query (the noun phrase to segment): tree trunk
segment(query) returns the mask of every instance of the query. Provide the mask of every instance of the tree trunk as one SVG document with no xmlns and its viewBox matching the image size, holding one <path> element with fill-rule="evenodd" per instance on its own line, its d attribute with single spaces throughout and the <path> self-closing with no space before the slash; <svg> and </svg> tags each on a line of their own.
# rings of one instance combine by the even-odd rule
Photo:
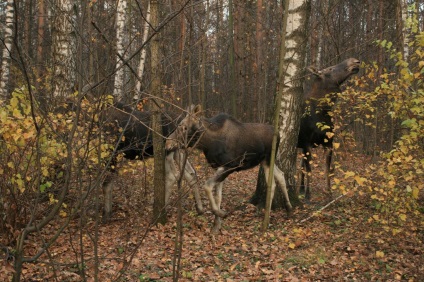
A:
<svg viewBox="0 0 424 282">
<path fill-rule="evenodd" d="M 74 92 L 75 78 L 75 33 L 72 22 L 73 18 L 72 14 L 73 2 L 72 0 L 56 0 L 53 2 L 54 8 L 54 14 L 52 26 L 53 40 L 53 63 L 54 75 L 52 80 L 53 92 L 53 97 L 62 99 L 70 96 Z"/>
<path fill-rule="evenodd" d="M 43 63 L 44 59 L 45 37 L 45 25 L 46 9 L 44 0 L 40 0 L 38 1 L 37 34 L 37 50 L 36 54 L 35 63 L 37 66 L 37 72 L 36 87 L 39 91 L 41 87 L 40 88 L 41 83 L 39 83 L 39 79 L 42 75 L 44 72 L 44 67 Z"/>
<path fill-rule="evenodd" d="M 229 44 L 229 83 L 230 83 L 229 87 L 231 99 L 231 111 L 233 116 L 237 118 L 237 88 L 237 84 L 235 72 L 234 43 L 234 28 L 233 5 L 233 0 L 229 0 L 228 3 L 229 16 L 228 17 Z"/>
<path fill-rule="evenodd" d="M 403 47 L 402 52 L 403 56 L 403 60 L 408 60 L 409 54 L 410 53 L 409 48 L 409 42 L 410 28 L 407 23 L 408 15 L 408 1 L 406 0 L 398 0 L 400 1 L 399 6 L 401 12 L 402 24 L 402 39 Z"/>
<path fill-rule="evenodd" d="M 281 103 L 280 120 L 279 131 L 281 140 L 277 157 L 277 166 L 284 172 L 292 206 L 296 206 L 300 204 L 295 187 L 296 159 L 297 155 L 297 141 L 300 123 L 301 113 L 301 109 L 303 98 L 303 90 L 301 77 L 303 76 L 304 62 L 306 51 L 304 42 L 306 42 L 306 29 L 309 10 L 309 2 L 305 0 L 289 0 L 288 15 L 286 30 L 281 37 L 286 39 L 281 43 L 283 47 L 280 53 L 279 82 L 279 90 L 282 96 Z M 259 206 L 263 206 L 266 202 L 266 187 L 262 170 L 260 170 L 258 181 L 255 193 L 250 201 Z M 284 203 L 280 189 L 276 189 L 276 193 L 274 197 L 273 207 L 284 207 Z"/>
<path fill-rule="evenodd" d="M 264 16 L 264 8 L 262 0 L 258 0 L 256 10 L 256 32 L 255 36 L 256 46 L 256 51 L 255 62 L 253 65 L 253 71 L 254 77 L 253 86 L 253 103 L 252 107 L 251 116 L 252 120 L 258 120 L 259 118 L 258 112 L 259 108 L 259 101 L 262 96 L 262 92 L 264 88 L 263 69 L 263 53 L 264 32 L 263 28 Z"/>
<path fill-rule="evenodd" d="M 153 221 L 158 223 L 165 224 L 167 220 L 166 216 L 165 207 L 165 154 L 164 141 L 161 124 L 161 105 L 163 104 L 161 99 L 161 80 L 160 63 L 159 46 L 160 42 L 158 34 L 156 35 L 151 42 L 151 71 L 152 75 L 151 90 L 152 99 L 151 108 L 153 113 L 152 120 L 153 137 L 154 159 L 155 157 L 154 166 L 154 192 L 153 215 Z M 150 4 L 151 6 L 151 25 L 156 28 L 159 22 L 158 0 L 151 0 Z"/>
<path fill-rule="evenodd" d="M 116 100 L 120 101 L 124 96 L 124 72 L 123 63 L 122 59 L 124 58 L 124 31 L 126 22 L 127 14 L 126 15 L 127 7 L 127 0 L 119 0 L 117 5 L 116 24 L 116 54 L 119 54 L 116 58 L 116 69 L 114 85 L 114 90 L 113 95 Z"/>
<path fill-rule="evenodd" d="M 4 27 L 4 43 L 2 57 L 1 67 L 0 90 L 0 100 L 4 100 L 8 98 L 9 94 L 9 88 L 8 86 L 10 74 L 10 67 L 12 47 L 13 36 L 14 16 L 14 5 L 13 0 L 8 0 L 6 7 L 6 23 Z"/>
<path fill-rule="evenodd" d="M 135 94 L 134 99 L 139 99 L 140 97 L 139 92 L 140 94 L 141 88 L 141 80 L 143 76 L 146 58 L 147 50 L 146 46 L 145 45 L 143 49 L 141 52 L 140 61 L 138 69 L 138 76 L 140 80 L 137 80 L 135 90 Z M 150 12 L 150 1 L 149 1 L 145 18 L 145 22 L 143 30 L 143 45 L 146 42 L 148 35 L 150 20 L 151 13 Z"/>
</svg>

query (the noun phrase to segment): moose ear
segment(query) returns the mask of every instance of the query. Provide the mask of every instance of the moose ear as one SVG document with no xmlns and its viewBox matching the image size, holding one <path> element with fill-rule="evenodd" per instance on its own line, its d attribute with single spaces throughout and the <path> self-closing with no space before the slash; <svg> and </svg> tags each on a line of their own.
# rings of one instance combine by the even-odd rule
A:
<svg viewBox="0 0 424 282">
<path fill-rule="evenodd" d="M 193 110 L 193 114 L 198 114 L 202 112 L 202 106 L 200 104 L 196 104 L 198 105 L 194 106 Z"/>
<path fill-rule="evenodd" d="M 193 105 L 193 104 L 189 106 L 187 110 L 187 112 L 189 112 L 191 114 L 195 114 L 195 115 L 200 113 L 202 110 L 202 108 L 200 104 L 196 105 Z"/>
<path fill-rule="evenodd" d="M 322 72 L 318 70 L 313 66 L 309 66 L 307 69 L 308 71 L 318 77 L 322 77 Z"/>
</svg>

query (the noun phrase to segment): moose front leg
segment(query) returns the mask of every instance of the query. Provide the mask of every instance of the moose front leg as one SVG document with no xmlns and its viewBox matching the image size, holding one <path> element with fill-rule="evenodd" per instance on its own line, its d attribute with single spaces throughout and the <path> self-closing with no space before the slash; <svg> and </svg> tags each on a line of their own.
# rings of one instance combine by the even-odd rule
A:
<svg viewBox="0 0 424 282">
<path fill-rule="evenodd" d="M 105 223 L 109 221 L 111 217 L 112 213 L 112 202 L 113 184 L 113 180 L 111 176 L 107 176 L 107 177 L 103 185 L 104 203 L 102 221 Z"/>
<path fill-rule="evenodd" d="M 203 207 L 199 191 L 197 187 L 197 183 L 198 181 L 196 172 L 191 164 L 185 157 L 185 152 L 181 150 L 178 150 L 174 155 L 174 159 L 177 163 L 179 165 L 180 171 L 184 166 L 184 177 L 186 180 L 189 187 L 193 189 L 196 203 L 196 208 L 197 212 L 199 215 L 203 214 Z M 185 160 L 185 165 L 184 163 Z"/>
<path fill-rule="evenodd" d="M 300 152 L 297 154 L 300 155 L 300 160 L 299 165 L 297 168 L 297 174 L 296 193 L 298 195 L 300 195 L 300 193 L 304 194 L 305 192 L 305 166 L 304 162 L 306 161 L 306 157 L 303 151 L 299 149 Z"/>
<path fill-rule="evenodd" d="M 308 203 L 310 201 L 311 197 L 310 183 L 311 181 L 311 163 L 312 159 L 311 152 L 311 148 L 309 147 L 304 150 L 304 158 L 303 163 L 305 172 L 304 173 L 306 174 L 304 186 L 305 186 L 305 199 Z"/>
<path fill-rule="evenodd" d="M 177 178 L 178 172 L 174 162 L 174 152 L 173 152 L 166 154 L 165 163 L 165 204 L 168 205 L 173 185 L 174 185 L 177 180 Z"/>
<path fill-rule="evenodd" d="M 333 172 L 332 167 L 331 169 L 331 164 L 333 152 L 333 149 L 331 148 L 324 148 L 325 150 L 325 176 L 326 186 L 327 192 L 330 198 L 332 197 L 332 192 L 331 188 L 330 177 Z"/>
<path fill-rule="evenodd" d="M 222 218 L 226 217 L 226 213 L 220 209 L 220 204 L 221 200 L 219 200 L 219 206 L 213 195 L 213 191 L 215 186 L 220 184 L 220 182 L 224 181 L 228 174 L 223 167 L 219 167 L 221 168 L 218 168 L 214 176 L 205 183 L 205 190 L 211 206 L 212 212 L 216 215 Z"/>
</svg>

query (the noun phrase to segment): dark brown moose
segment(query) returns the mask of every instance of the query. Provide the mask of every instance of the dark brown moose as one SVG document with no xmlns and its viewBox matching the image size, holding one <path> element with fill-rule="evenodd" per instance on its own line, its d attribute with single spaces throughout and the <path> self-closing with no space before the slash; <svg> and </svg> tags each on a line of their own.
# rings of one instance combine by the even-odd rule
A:
<svg viewBox="0 0 424 282">
<path fill-rule="evenodd" d="M 310 201 L 311 193 L 310 189 L 311 173 L 311 149 L 320 145 L 324 146 L 326 159 L 325 170 L 325 175 L 327 191 L 331 194 L 330 181 L 330 171 L 333 148 L 333 134 L 334 126 L 331 115 L 332 107 L 337 97 L 337 93 L 341 93 L 340 85 L 353 74 L 359 73 L 360 61 L 354 58 L 349 58 L 338 64 L 322 70 L 317 70 L 311 66 L 307 70 L 313 74 L 312 83 L 310 91 L 305 95 L 305 110 L 301 120 L 300 129 L 297 147 L 302 149 L 303 157 L 301 162 L 302 170 L 298 187 L 305 189 L 305 199 Z M 306 184 L 305 181 L 305 171 L 306 173 Z"/>
<path fill-rule="evenodd" d="M 178 148 L 195 147 L 202 150 L 210 166 L 216 169 L 214 176 L 207 180 L 204 187 L 210 202 L 211 208 L 215 216 L 214 226 L 212 232 L 217 233 L 221 227 L 221 218 L 225 217 L 226 213 L 220 208 L 222 197 L 222 188 L 224 180 L 233 172 L 252 168 L 260 164 L 263 166 L 265 173 L 267 179 L 269 175 L 270 162 L 273 134 L 273 127 L 267 124 L 253 123 L 242 123 L 230 116 L 223 113 L 210 118 L 203 118 L 200 104 L 194 107 L 193 105 L 188 108 L 186 117 L 180 123 L 177 128 L 168 138 L 166 142 L 166 149 L 171 151 Z M 280 185 L 282 189 L 288 209 L 292 209 L 288 196 L 283 172 L 276 166 L 274 168 L 274 178 Z M 272 181 L 272 197 L 275 189 L 275 181 Z M 216 195 L 214 198 L 213 191 L 216 187 Z"/>
<path fill-rule="evenodd" d="M 137 158 L 142 159 L 148 158 L 153 156 L 153 151 L 152 132 L 150 127 L 151 121 L 151 113 L 139 111 L 119 103 L 106 109 L 104 113 L 104 121 L 107 126 L 105 128 L 107 135 L 113 136 L 117 143 L 116 153 L 123 153 L 125 158 L 133 160 Z M 170 194 L 172 187 L 177 180 L 178 176 L 178 171 L 176 167 L 175 161 L 181 169 L 183 160 L 182 151 L 176 151 L 166 153 L 165 168 L 165 195 L 166 203 L 169 203 Z M 184 166 L 184 177 L 191 188 L 193 186 L 196 203 L 197 212 L 201 214 L 203 210 L 200 196 L 195 184 L 197 181 L 197 176 L 191 164 L 187 161 Z M 109 221 L 112 211 L 112 200 L 113 182 L 109 177 L 105 182 L 103 186 L 105 198 L 103 221 Z M 178 123 L 177 119 L 164 112 L 162 116 L 164 138 L 174 131 Z"/>
</svg>

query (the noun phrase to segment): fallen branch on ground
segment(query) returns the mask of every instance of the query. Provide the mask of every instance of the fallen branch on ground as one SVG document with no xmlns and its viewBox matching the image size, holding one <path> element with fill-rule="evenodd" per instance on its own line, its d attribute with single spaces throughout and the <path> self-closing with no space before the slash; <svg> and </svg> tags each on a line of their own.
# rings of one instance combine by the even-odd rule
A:
<svg viewBox="0 0 424 282">
<path fill-rule="evenodd" d="M 328 204 L 316 211 L 310 216 L 298 222 L 301 223 L 305 222 L 307 221 L 318 214 L 325 209 L 340 199 L 346 195 L 347 194 L 343 194 L 339 196 L 333 200 L 328 203 Z"/>
</svg>

